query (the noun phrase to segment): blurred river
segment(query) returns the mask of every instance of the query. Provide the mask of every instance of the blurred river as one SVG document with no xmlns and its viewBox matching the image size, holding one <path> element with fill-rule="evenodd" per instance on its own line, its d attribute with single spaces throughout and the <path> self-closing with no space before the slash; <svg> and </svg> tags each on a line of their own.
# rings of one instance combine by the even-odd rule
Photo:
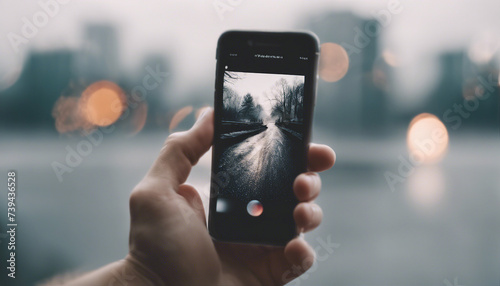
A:
<svg viewBox="0 0 500 286">
<path fill-rule="evenodd" d="M 407 158 L 405 131 L 384 139 L 359 138 L 355 139 L 330 135 L 324 130 L 313 130 L 315 142 L 330 144 L 336 150 L 338 159 L 335 167 L 322 175 L 323 191 L 317 201 L 324 209 L 324 224 L 305 237 L 314 247 L 318 246 L 318 263 L 300 280 L 300 285 L 499 285 L 500 278 L 500 153 L 498 136 L 483 134 L 465 134 L 461 137 L 451 137 L 448 154 L 441 163 L 431 166 L 419 166 L 408 175 L 397 172 L 401 156 Z M 100 145 L 94 147 L 88 156 L 59 182 L 51 166 L 54 161 L 64 163 L 68 145 L 74 150 L 81 139 L 55 138 L 39 134 L 24 135 L 4 134 L 1 139 L 0 184 L 6 186 L 7 170 L 16 170 L 18 174 L 18 284 L 26 285 L 65 271 L 93 269 L 126 256 L 129 230 L 128 198 L 130 191 L 143 176 L 156 157 L 167 134 L 147 133 L 131 138 L 106 135 Z M 206 200 L 209 186 L 211 156 L 205 155 L 194 169 L 188 181 L 197 187 Z M 384 176 L 386 170 L 403 176 L 392 191 Z M 6 240 L 0 236 L 0 254 L 6 258 Z M 6 192 L 0 199 L 0 212 L 6 214 Z M 332 253 L 324 246 L 324 241 L 331 241 L 338 244 Z M 6 216 L 1 215 L 1 228 L 4 233 Z M 6 286 L 6 275 L 1 275 L 0 284 Z"/>
</svg>

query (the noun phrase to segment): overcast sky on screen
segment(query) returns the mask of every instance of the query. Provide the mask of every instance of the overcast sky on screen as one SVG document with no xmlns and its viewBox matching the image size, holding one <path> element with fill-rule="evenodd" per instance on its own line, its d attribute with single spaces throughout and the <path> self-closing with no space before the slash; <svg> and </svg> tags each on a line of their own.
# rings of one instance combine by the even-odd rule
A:
<svg viewBox="0 0 500 286">
<path fill-rule="evenodd" d="M 271 106 L 276 103 L 272 99 L 277 91 L 275 86 L 280 79 L 285 79 L 289 86 L 292 86 L 297 83 L 304 83 L 304 76 L 296 75 L 271 74 L 261 73 L 257 73 L 235 72 L 239 77 L 240 79 L 233 80 L 226 84 L 239 94 L 242 97 L 249 93 L 253 96 L 256 103 L 261 105 L 267 115 L 271 115 Z"/>
</svg>

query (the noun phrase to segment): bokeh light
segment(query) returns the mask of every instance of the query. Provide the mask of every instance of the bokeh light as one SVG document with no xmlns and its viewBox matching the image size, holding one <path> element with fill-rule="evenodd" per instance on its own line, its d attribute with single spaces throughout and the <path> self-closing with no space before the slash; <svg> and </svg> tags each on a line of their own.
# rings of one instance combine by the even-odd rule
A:
<svg viewBox="0 0 500 286">
<path fill-rule="evenodd" d="M 475 100 L 484 96 L 485 92 L 484 88 L 477 79 L 466 79 L 463 85 L 463 90 L 462 94 L 464 99 L 468 101 Z"/>
<path fill-rule="evenodd" d="M 66 133 L 76 131 L 78 130 L 91 128 L 91 125 L 87 121 L 82 118 L 79 106 L 79 98 L 73 96 L 67 97 L 61 96 L 56 102 L 53 109 L 52 114 L 55 120 L 55 124 L 56 130 L 60 133 Z"/>
<path fill-rule="evenodd" d="M 192 106 L 187 106 L 183 108 L 182 108 L 175 113 L 170 122 L 169 129 L 171 131 L 176 128 L 181 121 L 194 110 Z"/>
<path fill-rule="evenodd" d="M 399 60 L 396 55 L 396 54 L 389 50 L 386 50 L 382 52 L 382 57 L 386 63 L 390 66 L 395 67 L 399 66 Z"/>
<path fill-rule="evenodd" d="M 140 102 L 137 107 L 134 108 L 133 114 L 132 114 L 130 123 L 131 125 L 132 131 L 130 135 L 134 135 L 138 133 L 143 129 L 145 125 L 147 120 L 148 110 L 148 105 L 144 102 Z"/>
<path fill-rule="evenodd" d="M 447 130 L 444 124 L 434 115 L 427 113 L 422 113 L 415 117 L 410 123 L 407 135 L 407 143 L 411 159 L 419 164 L 424 163 L 435 163 L 440 161 L 444 156 L 447 150 L 449 139 Z"/>
<path fill-rule="evenodd" d="M 22 69 L 23 68 L 19 65 L 8 71 L 7 73 L 0 75 L 0 91 L 6 90 L 15 84 L 19 79 L 21 75 Z"/>
<path fill-rule="evenodd" d="M 82 94 L 80 101 L 80 105 L 82 110 L 83 115 L 88 122 L 94 125 L 101 126 L 107 126 L 112 124 L 118 120 L 126 106 L 126 98 L 122 89 L 114 83 L 109 81 L 100 81 L 90 85 Z"/>
<path fill-rule="evenodd" d="M 388 80 L 387 74 L 381 69 L 379 68 L 374 68 L 372 74 L 371 74 L 374 85 L 382 90 L 386 91 L 389 89 Z"/>
<path fill-rule="evenodd" d="M 472 44 L 470 46 L 468 51 L 468 55 L 471 60 L 477 64 L 484 64 L 492 60 L 493 57 L 498 50 L 500 46 L 500 42 L 498 38 L 490 32 L 485 32 L 480 34 L 472 40 Z"/>
<path fill-rule="evenodd" d="M 333 43 L 325 43 L 321 45 L 321 50 L 319 66 L 319 74 L 322 79 L 328 82 L 335 82 L 343 78 L 347 72 L 349 67 L 349 58 L 347 53 L 345 49 L 341 46 L 337 44 Z"/>
</svg>

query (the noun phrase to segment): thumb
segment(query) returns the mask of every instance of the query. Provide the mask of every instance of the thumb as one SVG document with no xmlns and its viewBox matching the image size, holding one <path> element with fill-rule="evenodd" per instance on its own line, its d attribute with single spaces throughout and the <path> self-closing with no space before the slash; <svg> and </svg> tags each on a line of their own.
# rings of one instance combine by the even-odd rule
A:
<svg viewBox="0 0 500 286">
<path fill-rule="evenodd" d="M 214 118 L 213 113 L 213 109 L 208 107 L 198 118 L 192 128 L 187 131 L 174 133 L 168 136 L 161 150 L 159 155 L 148 174 L 148 176 L 165 181 L 173 189 L 177 191 L 179 186 L 185 182 L 192 168 L 198 161 L 200 157 L 210 149 L 213 138 L 214 126 L 213 122 Z"/>
</svg>

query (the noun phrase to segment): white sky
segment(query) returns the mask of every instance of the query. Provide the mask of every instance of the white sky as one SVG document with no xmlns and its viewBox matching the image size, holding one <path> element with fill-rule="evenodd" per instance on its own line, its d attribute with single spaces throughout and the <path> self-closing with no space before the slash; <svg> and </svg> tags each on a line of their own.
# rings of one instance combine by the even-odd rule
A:
<svg viewBox="0 0 500 286">
<path fill-rule="evenodd" d="M 100 0 L 70 1 L 59 10 L 46 26 L 40 29 L 18 55 L 13 52 L 6 35 L 10 32 L 20 33 L 23 16 L 31 19 L 36 12 L 42 10 L 37 1 L 1 0 L 0 5 L 0 81 L 23 62 L 25 53 L 30 49 L 78 48 L 82 44 L 82 26 L 89 22 L 102 22 L 115 24 L 119 29 L 120 47 L 119 54 L 126 68 L 138 70 L 143 55 L 152 51 L 170 55 L 174 69 L 173 78 L 179 94 L 190 90 L 193 81 L 213 82 L 215 71 L 215 50 L 217 37 L 224 31 L 230 29 L 251 29 L 284 30 L 296 28 L 312 13 L 321 13 L 328 10 L 349 10 L 361 15 L 370 15 L 384 9 L 390 0 L 273 0 L 190 0 L 110 0 L 106 1 Z M 412 1 L 402 0 L 403 12 L 394 16 L 382 39 L 383 46 L 395 53 L 402 65 L 397 74 L 398 90 L 395 101 L 404 104 L 414 104 L 436 80 L 436 55 L 439 51 L 466 48 L 479 34 L 490 33 L 496 37 L 500 36 L 499 0 L 416 0 Z M 214 3 L 239 3 L 220 18 L 214 7 Z"/>
<path fill-rule="evenodd" d="M 265 92 L 270 97 L 272 97 L 272 90 L 278 80 L 283 78 L 291 85 L 298 81 L 303 82 L 305 76 L 276 74 L 254 73 L 234 72 L 242 78 L 242 79 L 233 81 L 233 84 L 227 85 L 234 90 L 242 97 L 248 93 L 252 95 L 257 104 L 261 105 L 268 116 L 271 112 L 272 104 L 265 96 Z"/>
</svg>

